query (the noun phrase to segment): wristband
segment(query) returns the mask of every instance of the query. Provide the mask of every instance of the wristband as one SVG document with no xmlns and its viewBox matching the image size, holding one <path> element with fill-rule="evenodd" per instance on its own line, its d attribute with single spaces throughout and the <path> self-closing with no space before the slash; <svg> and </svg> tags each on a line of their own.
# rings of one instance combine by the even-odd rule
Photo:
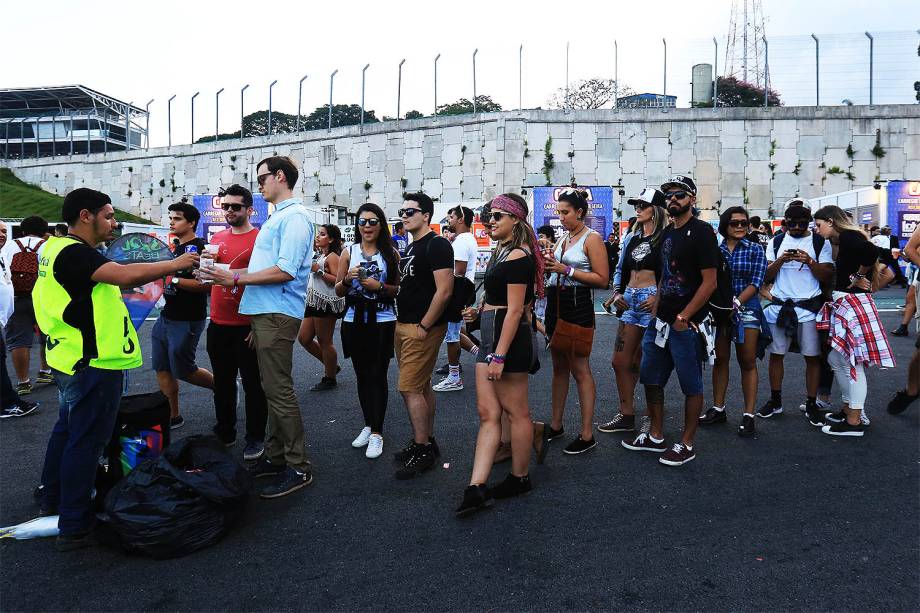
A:
<svg viewBox="0 0 920 613">
<path fill-rule="evenodd" d="M 417 325 L 427 333 L 428 333 L 430 329 L 420 322 Z"/>
<path fill-rule="evenodd" d="M 232 286 L 237 288 L 240 276 L 240 273 L 236 272 L 238 273 L 234 273 L 233 278 L 233 282 Z"/>
<path fill-rule="evenodd" d="M 491 363 L 492 362 L 499 364 L 504 364 L 506 356 L 501 354 L 491 353 L 486 357 L 487 362 Z"/>
<path fill-rule="evenodd" d="M 574 278 L 575 269 L 571 266 L 569 266 L 567 270 L 566 275 L 571 278 Z"/>
<path fill-rule="evenodd" d="M 676 320 L 680 321 L 686 324 L 690 324 L 688 318 L 680 314 L 676 314 Z"/>
</svg>

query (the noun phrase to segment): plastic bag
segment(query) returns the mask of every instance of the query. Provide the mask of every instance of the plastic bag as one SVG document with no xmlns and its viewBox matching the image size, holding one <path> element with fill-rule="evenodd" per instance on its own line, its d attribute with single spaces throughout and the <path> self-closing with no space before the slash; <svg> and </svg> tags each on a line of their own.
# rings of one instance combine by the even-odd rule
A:
<svg viewBox="0 0 920 613">
<path fill-rule="evenodd" d="M 17 525 L 0 528 L 0 538 L 13 538 L 19 540 L 56 536 L 59 534 L 58 524 L 59 516 L 53 516 L 39 517 Z"/>
<path fill-rule="evenodd" d="M 143 462 L 117 484 L 106 496 L 99 537 L 102 542 L 117 545 L 125 550 L 159 558 L 178 557 L 209 546 L 219 541 L 231 528 L 245 507 L 252 485 L 250 475 L 237 460 L 230 456 L 225 447 L 214 437 L 193 436 L 181 440 L 168 447 L 160 457 Z"/>
</svg>

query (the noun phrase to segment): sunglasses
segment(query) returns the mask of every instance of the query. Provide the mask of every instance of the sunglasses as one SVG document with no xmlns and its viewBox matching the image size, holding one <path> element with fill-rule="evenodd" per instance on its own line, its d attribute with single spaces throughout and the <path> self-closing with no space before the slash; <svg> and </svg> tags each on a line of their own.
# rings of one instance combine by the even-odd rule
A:
<svg viewBox="0 0 920 613">
<path fill-rule="evenodd" d="M 422 209 L 416 208 L 404 208 L 397 211 L 397 215 L 400 217 L 413 217 L 416 213 L 420 213 Z"/>
<path fill-rule="evenodd" d="M 493 222 L 500 222 L 503 218 L 508 217 L 513 217 L 508 213 L 497 211 L 484 216 L 484 219 Z"/>
<path fill-rule="evenodd" d="M 651 207 L 655 205 L 643 201 L 639 201 L 634 207 L 636 211 L 641 211 Z"/>
<path fill-rule="evenodd" d="M 221 208 L 225 211 L 229 211 L 231 208 L 235 212 L 241 211 L 247 205 L 236 203 L 221 203 Z"/>
<path fill-rule="evenodd" d="M 807 229 L 810 223 L 806 221 L 800 222 L 795 222 L 787 221 L 786 224 L 787 228 L 803 229 Z"/>
<path fill-rule="evenodd" d="M 747 220 L 732 220 L 728 222 L 729 226 L 733 228 L 746 228 L 750 226 L 750 222 Z"/>
<path fill-rule="evenodd" d="M 681 200 L 690 195 L 688 191 L 674 191 L 665 193 L 665 198 L 668 200 L 674 199 Z"/>
<path fill-rule="evenodd" d="M 374 227 L 379 225 L 380 221 L 378 218 L 361 218 L 357 220 L 357 225 L 362 227 L 368 225 Z"/>
<path fill-rule="evenodd" d="M 260 175 L 259 174 L 256 178 L 259 186 L 263 186 L 268 177 L 272 176 L 276 173 L 271 172 Z"/>
</svg>

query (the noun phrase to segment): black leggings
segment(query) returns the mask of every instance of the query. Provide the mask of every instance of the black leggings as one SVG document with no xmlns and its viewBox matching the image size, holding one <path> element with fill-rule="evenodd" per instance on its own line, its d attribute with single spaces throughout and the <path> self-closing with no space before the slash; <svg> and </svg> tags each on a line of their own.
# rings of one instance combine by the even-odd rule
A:
<svg viewBox="0 0 920 613">
<path fill-rule="evenodd" d="M 388 368 L 393 355 L 395 322 L 376 323 L 357 326 L 352 322 L 342 322 L 341 329 L 343 352 L 346 357 L 351 359 L 357 378 L 358 397 L 363 413 L 366 426 L 371 428 L 372 432 L 381 433 L 383 426 L 388 400 Z"/>
</svg>

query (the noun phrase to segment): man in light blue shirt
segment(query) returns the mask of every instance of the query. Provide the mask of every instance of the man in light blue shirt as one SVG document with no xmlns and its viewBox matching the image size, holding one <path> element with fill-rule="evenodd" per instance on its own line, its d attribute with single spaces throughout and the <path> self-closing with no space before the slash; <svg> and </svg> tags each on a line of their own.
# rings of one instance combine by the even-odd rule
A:
<svg viewBox="0 0 920 613">
<path fill-rule="evenodd" d="M 281 476 L 280 481 L 261 490 L 261 498 L 282 497 L 309 485 L 313 478 L 305 447 L 303 423 L 292 379 L 293 348 L 303 316 L 314 240 L 313 226 L 300 199 L 294 198 L 292 190 L 299 176 L 294 162 L 288 157 L 274 156 L 262 160 L 257 166 L 257 178 L 260 190 L 265 200 L 275 205 L 274 212 L 262 226 L 255 242 L 248 269 L 231 271 L 201 271 L 200 277 L 228 287 L 246 287 L 240 305 L 239 313 L 251 316 L 252 341 L 257 352 L 262 382 L 268 405 L 268 429 L 264 455 L 251 470 L 253 477 Z"/>
</svg>

